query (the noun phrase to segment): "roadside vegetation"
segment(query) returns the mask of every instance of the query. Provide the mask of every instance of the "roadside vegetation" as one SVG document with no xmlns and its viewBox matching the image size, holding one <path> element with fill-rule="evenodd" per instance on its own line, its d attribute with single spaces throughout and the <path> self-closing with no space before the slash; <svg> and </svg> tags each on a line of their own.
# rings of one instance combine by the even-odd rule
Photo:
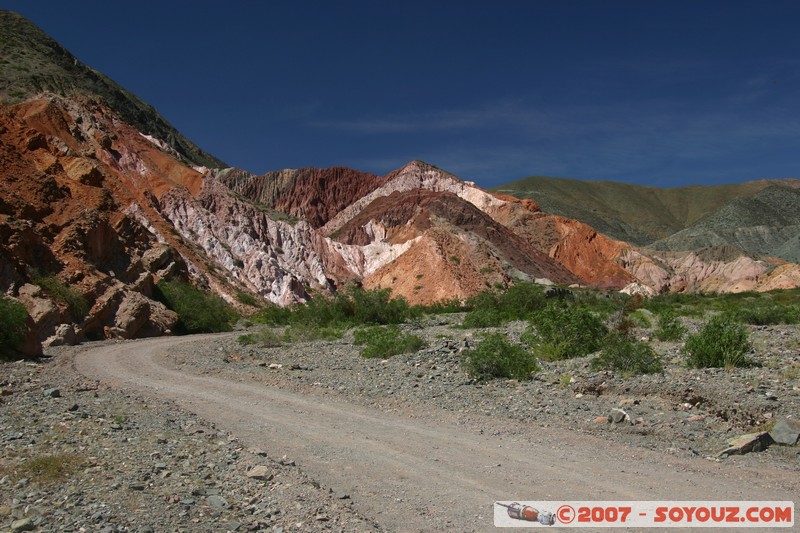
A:
<svg viewBox="0 0 800 533">
<path fill-rule="evenodd" d="M 688 294 L 667 294 L 649 298 L 585 289 L 546 291 L 546 287 L 522 282 L 505 291 L 486 291 L 464 301 L 453 300 L 428 306 L 410 306 L 403 298 L 391 299 L 389 290 L 367 290 L 353 286 L 331 297 L 319 297 L 309 302 L 284 308 L 267 305 L 250 317 L 251 322 L 262 325 L 262 329 L 240 336 L 240 343 L 275 346 L 285 343 L 342 338 L 347 331 L 353 330 L 354 344 L 362 346 L 361 355 L 365 357 L 388 357 L 402 353 L 413 353 L 425 347 L 425 342 L 418 336 L 404 333 L 399 324 L 416 322 L 426 315 L 463 313 L 462 328 L 485 330 L 474 345 L 460 354 L 463 372 L 477 380 L 530 378 L 542 362 L 553 362 L 588 357 L 592 369 L 616 372 L 625 377 L 663 372 L 664 367 L 661 343 L 678 343 L 688 368 L 749 366 L 754 363 L 748 325 L 793 324 L 800 322 L 800 290 L 716 295 Z M 525 330 L 516 338 L 492 329 L 511 322 L 521 322 Z M 699 322 L 699 331 L 688 335 L 687 322 Z"/>
<path fill-rule="evenodd" d="M 597 370 L 602 369 L 619 371 L 625 376 L 656 373 L 661 372 L 663 368 L 661 358 L 648 343 L 634 339 L 629 335 L 618 332 L 612 332 L 603 340 L 600 354 L 592 360 L 591 367 Z"/>
<path fill-rule="evenodd" d="M 585 356 L 599 349 L 608 329 L 597 315 L 587 308 L 580 305 L 557 302 L 548 305 L 531 315 L 528 328 L 521 338 L 542 360 L 553 361 Z"/>
<path fill-rule="evenodd" d="M 678 341 L 686 334 L 687 330 L 673 310 L 669 309 L 665 309 L 658 314 L 658 326 L 654 333 L 657 339 L 664 341 Z"/>
<path fill-rule="evenodd" d="M 698 333 L 688 336 L 683 348 L 689 366 L 695 368 L 722 367 L 730 368 L 752 366 L 756 363 L 746 356 L 752 349 L 747 328 L 732 315 L 721 314 L 713 317 L 705 323 Z"/>
<path fill-rule="evenodd" d="M 397 325 L 375 326 L 354 330 L 354 344 L 364 346 L 361 352 L 361 356 L 367 358 L 385 358 L 404 353 L 413 353 L 426 346 L 425 340 L 416 335 L 403 333 Z"/>
<path fill-rule="evenodd" d="M 0 468 L 0 476 L 7 476 L 14 481 L 24 479 L 46 485 L 50 485 L 62 482 L 85 467 L 87 463 L 85 459 L 79 456 L 71 454 L 56 454 L 30 457 L 16 467 L 6 467 Z"/>
<path fill-rule="evenodd" d="M 547 300 L 543 286 L 530 283 L 520 283 L 510 287 L 504 292 L 484 291 L 467 300 L 465 306 L 468 311 L 463 322 L 463 328 L 480 328 L 495 327 L 514 320 L 524 320 L 547 305 Z"/>
<path fill-rule="evenodd" d="M 49 274 L 44 276 L 38 276 L 34 278 L 33 282 L 40 287 L 48 295 L 55 300 L 66 305 L 72 319 L 77 322 L 83 319 L 89 311 L 89 304 L 85 297 L 76 289 L 65 284 L 54 274 Z"/>
<path fill-rule="evenodd" d="M 14 300 L 0 296 L 0 359 L 7 359 L 13 357 L 24 341 L 26 333 L 26 323 L 28 318 L 28 314 L 24 306 L 20 303 Z"/>
<path fill-rule="evenodd" d="M 467 375 L 479 381 L 484 381 L 497 378 L 509 378 L 521 380 L 530 378 L 532 373 L 539 369 L 536 358 L 530 350 L 520 345 L 511 343 L 504 334 L 496 333 L 486 333 L 474 348 L 464 352 L 462 362 L 462 368 Z"/>
<path fill-rule="evenodd" d="M 230 332 L 238 316 L 234 309 L 219 296 L 204 292 L 186 283 L 175 281 L 161 281 L 155 287 L 154 296 L 169 308 L 178 314 L 179 320 L 175 328 L 176 333 L 182 334 Z"/>
</svg>

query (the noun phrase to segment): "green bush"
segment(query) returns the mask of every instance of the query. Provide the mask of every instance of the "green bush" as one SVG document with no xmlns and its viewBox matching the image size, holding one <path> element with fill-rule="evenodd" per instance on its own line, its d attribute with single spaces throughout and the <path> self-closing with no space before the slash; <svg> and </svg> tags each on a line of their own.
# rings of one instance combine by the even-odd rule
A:
<svg viewBox="0 0 800 533">
<path fill-rule="evenodd" d="M 686 332 L 686 328 L 672 309 L 667 308 L 658 315 L 658 326 L 654 333 L 657 338 L 662 341 L 677 341 L 681 339 Z"/>
<path fill-rule="evenodd" d="M 253 307 L 258 307 L 259 305 L 258 301 L 254 295 L 240 291 L 236 295 L 238 301 L 243 304 Z"/>
<path fill-rule="evenodd" d="M 465 373 L 471 377 L 482 381 L 497 378 L 504 378 L 525 379 L 529 378 L 531 373 L 539 369 L 535 356 L 522 346 L 510 343 L 504 334 L 492 333 L 484 336 L 480 342 L 472 349 L 464 352 L 461 366 Z"/>
<path fill-rule="evenodd" d="M 629 314 L 628 318 L 631 322 L 633 326 L 641 328 L 650 328 L 652 325 L 650 315 L 649 313 L 642 309 L 637 309 Z"/>
<path fill-rule="evenodd" d="M 318 297 L 307 302 L 284 308 L 272 305 L 264 307 L 251 317 L 254 322 L 272 325 L 293 325 L 304 326 L 313 325 L 319 328 L 329 327 L 341 330 L 360 325 L 375 325 L 398 324 L 420 312 L 419 308 L 412 309 L 404 298 L 390 298 L 390 289 L 370 290 L 354 287 L 340 292 L 331 297 Z"/>
<path fill-rule="evenodd" d="M 277 326 L 282 325 L 288 325 L 291 319 L 292 313 L 291 309 L 287 307 L 281 307 L 274 304 L 268 304 L 249 317 L 255 323 Z"/>
<path fill-rule="evenodd" d="M 67 478 L 73 475 L 86 466 L 87 462 L 82 457 L 69 454 L 47 455 L 27 459 L 12 472 L 12 479 L 18 479 L 25 478 L 43 484 L 51 484 L 64 481 Z"/>
<path fill-rule="evenodd" d="M 631 298 L 627 295 L 623 293 L 583 289 L 574 291 L 574 304 L 589 310 L 601 318 L 606 318 L 619 311 L 625 308 L 626 302 Z"/>
<path fill-rule="evenodd" d="M 796 305 L 789 305 L 770 302 L 743 306 L 735 310 L 735 316 L 741 321 L 747 324 L 758 325 L 795 324 L 800 321 L 800 306 Z"/>
<path fill-rule="evenodd" d="M 591 365 L 593 369 L 601 369 L 616 370 L 628 375 L 658 373 L 664 370 L 661 359 L 647 343 L 635 340 L 629 336 L 619 333 L 610 333 L 605 339 L 599 356 L 592 360 Z"/>
<path fill-rule="evenodd" d="M 490 307 L 488 308 L 476 308 L 466 314 L 462 322 L 462 328 L 481 328 L 496 327 L 501 325 L 505 322 L 505 318 L 499 309 Z"/>
<path fill-rule="evenodd" d="M 296 323 L 291 325 L 286 329 L 282 338 L 286 342 L 290 343 L 301 342 L 308 342 L 320 340 L 336 340 L 342 338 L 346 329 L 347 328 L 335 325 L 322 326 L 312 323 Z"/>
<path fill-rule="evenodd" d="M 411 316 L 411 310 L 406 299 L 401 297 L 391 298 L 391 291 L 387 289 L 366 290 L 359 288 L 355 288 L 345 294 L 352 303 L 349 309 L 351 316 L 351 323 L 358 324 L 371 324 L 375 325 L 400 324 Z"/>
<path fill-rule="evenodd" d="M 274 347 L 279 346 L 282 344 L 280 336 L 270 329 L 266 328 L 259 328 L 257 331 L 239 336 L 237 340 L 241 345 L 258 345 L 262 347 Z"/>
<path fill-rule="evenodd" d="M 754 362 L 745 356 L 752 349 L 749 339 L 749 335 L 746 327 L 728 315 L 719 314 L 715 316 L 705 323 L 698 333 L 689 335 L 682 350 L 688 357 L 687 364 L 693 368 L 753 366 Z"/>
<path fill-rule="evenodd" d="M 27 311 L 23 305 L 17 301 L 2 297 L 0 297 L 0 358 L 7 358 L 13 356 L 16 351 L 20 348 L 25 339 L 27 328 L 26 324 L 28 317 Z"/>
<path fill-rule="evenodd" d="M 388 326 L 377 326 L 356 330 L 354 334 L 354 344 L 366 346 L 361 350 L 361 356 L 367 358 L 379 357 L 384 358 L 404 353 L 412 353 L 418 351 L 426 345 L 425 341 L 417 335 L 409 334 L 403 334 L 395 324 Z"/>
<path fill-rule="evenodd" d="M 412 309 L 412 315 L 433 314 L 431 315 L 448 314 L 462 312 L 467 310 L 467 305 L 458 298 L 454 298 L 449 300 L 443 300 L 424 306 L 414 306 Z"/>
<path fill-rule="evenodd" d="M 546 360 L 557 360 L 585 356 L 599 349 L 602 340 L 609 331 L 597 316 L 584 307 L 554 303 L 548 305 L 543 309 L 533 314 L 528 327 L 521 337 L 540 357 Z"/>
<path fill-rule="evenodd" d="M 467 307 L 471 309 L 465 317 L 462 327 L 469 328 L 495 327 L 514 320 L 525 320 L 533 313 L 543 308 L 547 301 L 542 286 L 532 283 L 519 283 L 510 287 L 503 293 L 485 291 L 467 299 Z"/>
<path fill-rule="evenodd" d="M 178 314 L 179 320 L 175 328 L 176 333 L 210 333 L 230 331 L 238 317 L 234 310 L 219 296 L 212 294 L 208 294 L 186 283 L 160 281 L 156 286 L 155 296 L 169 308 Z"/>
<path fill-rule="evenodd" d="M 51 274 L 49 275 L 35 278 L 34 283 L 39 286 L 49 295 L 57 301 L 66 304 L 70 314 L 73 320 L 78 321 L 85 317 L 89 310 L 89 306 L 85 297 L 77 290 L 64 284 L 57 276 Z"/>
</svg>

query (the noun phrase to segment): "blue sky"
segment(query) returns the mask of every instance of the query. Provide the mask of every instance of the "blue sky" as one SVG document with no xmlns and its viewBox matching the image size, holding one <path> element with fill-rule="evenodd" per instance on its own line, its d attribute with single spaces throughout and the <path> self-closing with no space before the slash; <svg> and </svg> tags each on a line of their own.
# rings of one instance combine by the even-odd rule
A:
<svg viewBox="0 0 800 533">
<path fill-rule="evenodd" d="M 78 2 L 5 1 L 1 7 L 21 12 L 80 58 L 155 106 L 175 126 L 203 148 L 233 165 L 258 173 L 281 168 L 343 166 L 383 174 L 413 159 L 423 159 L 487 187 L 532 175 L 620 181 L 663 186 L 733 182 L 764 178 L 800 177 L 800 1 L 665 1 L 347 2 L 142 1 L 121 3 L 86 0 Z"/>
</svg>

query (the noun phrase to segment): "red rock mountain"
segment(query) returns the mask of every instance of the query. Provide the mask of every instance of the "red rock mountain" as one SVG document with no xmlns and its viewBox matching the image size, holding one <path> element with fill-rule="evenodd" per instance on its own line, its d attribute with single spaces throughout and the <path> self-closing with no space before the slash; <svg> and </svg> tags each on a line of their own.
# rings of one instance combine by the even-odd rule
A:
<svg viewBox="0 0 800 533">
<path fill-rule="evenodd" d="M 581 222 L 542 212 L 533 200 L 489 193 L 425 162 L 414 161 L 384 177 L 343 168 L 283 170 L 259 176 L 235 169 L 206 168 L 191 161 L 198 148 L 142 131 L 103 96 L 44 92 L 0 108 L 0 291 L 24 303 L 32 316 L 36 338 L 49 343 L 70 342 L 80 338 L 137 337 L 167 333 L 176 322 L 176 315 L 153 299 L 153 285 L 160 280 L 182 279 L 213 291 L 237 306 L 237 294 L 249 293 L 281 305 L 306 300 L 311 291 L 333 291 L 351 281 L 385 289 L 416 304 L 466 297 L 488 288 L 502 288 L 521 280 L 654 292 L 670 290 L 762 290 L 800 286 L 798 265 L 738 255 L 701 252 L 649 252 L 609 238 Z M 89 312 L 80 314 L 34 282 L 47 277 L 80 293 L 89 304 Z M 162 124 L 160 131 L 170 131 L 161 118 L 140 122 Z"/>
</svg>

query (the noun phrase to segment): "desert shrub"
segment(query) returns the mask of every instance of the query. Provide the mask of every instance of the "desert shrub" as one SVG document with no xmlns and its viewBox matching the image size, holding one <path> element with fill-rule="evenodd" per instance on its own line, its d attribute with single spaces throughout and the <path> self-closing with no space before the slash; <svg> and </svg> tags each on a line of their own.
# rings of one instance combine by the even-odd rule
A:
<svg viewBox="0 0 800 533">
<path fill-rule="evenodd" d="M 274 326 L 283 325 L 287 325 L 290 323 L 292 312 L 290 308 L 286 307 L 281 307 L 274 304 L 268 304 L 249 317 L 255 323 L 270 325 Z"/>
<path fill-rule="evenodd" d="M 412 314 L 418 315 L 427 314 L 437 315 L 438 314 L 448 314 L 462 312 L 468 310 L 467 304 L 458 298 L 454 298 L 447 300 L 443 300 L 424 306 L 416 306 L 412 308 Z"/>
<path fill-rule="evenodd" d="M 720 314 L 713 317 L 705 323 L 698 333 L 689 335 L 682 350 L 688 357 L 687 363 L 691 367 L 696 368 L 719 367 L 734 367 L 751 366 L 755 363 L 745 355 L 751 350 L 748 331 L 744 326 L 729 315 Z"/>
<path fill-rule="evenodd" d="M 354 343 L 358 345 L 364 345 L 360 356 L 367 358 L 379 357 L 384 358 L 404 353 L 412 353 L 418 351 L 426 345 L 425 341 L 417 335 L 409 334 L 403 334 L 395 324 L 388 326 L 375 326 L 363 329 L 359 329 L 354 332 Z"/>
<path fill-rule="evenodd" d="M 25 478 L 40 483 L 47 484 L 51 484 L 62 481 L 69 477 L 85 466 L 86 463 L 84 459 L 78 456 L 70 454 L 60 454 L 56 455 L 49 455 L 29 458 L 10 472 L 13 479 L 20 479 Z"/>
<path fill-rule="evenodd" d="M 592 369 L 606 369 L 619 371 L 626 375 L 645 374 L 661 372 L 663 368 L 660 357 L 656 353 L 647 343 L 635 340 L 629 336 L 619 333 L 610 333 L 604 340 L 600 355 L 592 360 L 591 365 Z"/>
<path fill-rule="evenodd" d="M 23 305 L 17 301 L 6 298 L 0 297 L 0 358 L 8 358 L 14 355 L 15 351 L 20 348 L 25 339 L 27 328 L 26 324 L 28 317 L 27 311 Z"/>
<path fill-rule="evenodd" d="M 319 328 L 331 327 L 338 330 L 361 325 L 380 325 L 401 323 L 420 312 L 418 308 L 412 309 L 404 298 L 391 298 L 389 289 L 366 290 L 356 286 L 337 293 L 331 297 L 318 297 L 304 303 L 282 308 L 271 305 L 264 307 L 251 317 L 254 322 L 272 325 L 313 325 Z"/>
<path fill-rule="evenodd" d="M 485 291 L 467 299 L 467 307 L 472 309 L 464 318 L 463 327 L 470 328 L 494 327 L 513 320 L 525 320 L 533 313 L 543 308 L 547 303 L 542 286 L 532 283 L 519 283 L 510 287 L 504 292 L 500 293 Z"/>
<path fill-rule="evenodd" d="M 258 301 L 254 295 L 240 291 L 236 295 L 237 300 L 241 303 L 253 307 L 258 307 L 259 305 Z"/>
<path fill-rule="evenodd" d="M 554 303 L 533 314 L 528 327 L 521 337 L 543 360 L 558 360 L 584 356 L 597 350 L 608 331 L 606 327 L 596 315 L 584 307 Z"/>
<path fill-rule="evenodd" d="M 269 328 L 260 328 L 257 331 L 239 336 L 236 340 L 243 345 L 257 345 L 263 347 L 273 347 L 280 346 L 282 343 L 281 337 Z"/>
<path fill-rule="evenodd" d="M 502 325 L 505 321 L 503 316 L 499 309 L 493 308 L 477 308 L 467 313 L 464 317 L 462 324 L 462 328 L 481 328 L 496 327 Z"/>
<path fill-rule="evenodd" d="M 52 274 L 35 278 L 34 283 L 39 286 L 50 296 L 57 301 L 66 304 L 72 319 L 77 321 L 85 317 L 89 310 L 89 306 L 85 297 L 77 290 L 64 284 L 57 276 Z"/>
<path fill-rule="evenodd" d="M 411 308 L 403 297 L 392 298 L 390 289 L 365 290 L 361 288 L 354 288 L 346 293 L 346 297 L 352 302 L 349 309 L 352 323 L 357 324 L 372 324 L 376 325 L 397 324 L 401 323 L 411 316 Z"/>
<path fill-rule="evenodd" d="M 508 320 L 525 320 L 533 313 L 545 307 L 547 303 L 543 286 L 532 283 L 518 283 L 508 288 L 506 292 L 502 294 L 500 299 L 501 309 Z"/>
<path fill-rule="evenodd" d="M 681 339 L 686 332 L 686 328 L 682 323 L 675 312 L 671 309 L 667 308 L 658 315 L 658 324 L 654 333 L 657 338 L 662 341 L 676 341 Z"/>
<path fill-rule="evenodd" d="M 741 306 L 734 311 L 736 317 L 741 321 L 747 324 L 758 325 L 791 324 L 797 324 L 800 320 L 800 306 L 781 304 L 770 302 L 765 304 L 761 303 L 753 305 Z"/>
<path fill-rule="evenodd" d="M 320 325 L 312 323 L 295 323 L 287 327 L 283 335 L 282 340 L 289 343 L 302 342 L 308 342 L 320 340 L 336 340 L 342 338 L 346 329 L 345 327 L 336 325 Z"/>
<path fill-rule="evenodd" d="M 704 304 L 709 298 L 701 294 L 693 293 L 663 293 L 649 299 L 643 304 L 645 308 L 658 315 L 666 311 L 671 311 L 680 316 L 697 316 L 702 315 Z"/>
<path fill-rule="evenodd" d="M 492 333 L 484 336 L 480 342 L 474 348 L 464 352 L 461 366 L 466 374 L 478 380 L 487 380 L 495 378 L 504 378 L 525 379 L 529 378 L 531 373 L 539 369 L 535 356 L 522 346 L 510 343 L 504 334 Z"/>
<path fill-rule="evenodd" d="M 652 325 L 650 314 L 646 311 L 642 309 L 637 309 L 629 314 L 628 317 L 632 325 L 636 327 L 643 328 L 650 328 Z"/>
<path fill-rule="evenodd" d="M 235 311 L 220 297 L 214 294 L 208 294 L 186 283 L 161 281 L 156 286 L 155 296 L 169 308 L 178 314 L 179 320 L 175 328 L 176 333 L 209 333 L 230 331 L 237 318 Z"/>
<path fill-rule="evenodd" d="M 628 295 L 617 292 L 613 292 L 593 290 L 575 290 L 574 304 L 589 310 L 600 317 L 605 318 L 619 311 L 624 308 L 625 304 L 630 297 Z"/>
</svg>

